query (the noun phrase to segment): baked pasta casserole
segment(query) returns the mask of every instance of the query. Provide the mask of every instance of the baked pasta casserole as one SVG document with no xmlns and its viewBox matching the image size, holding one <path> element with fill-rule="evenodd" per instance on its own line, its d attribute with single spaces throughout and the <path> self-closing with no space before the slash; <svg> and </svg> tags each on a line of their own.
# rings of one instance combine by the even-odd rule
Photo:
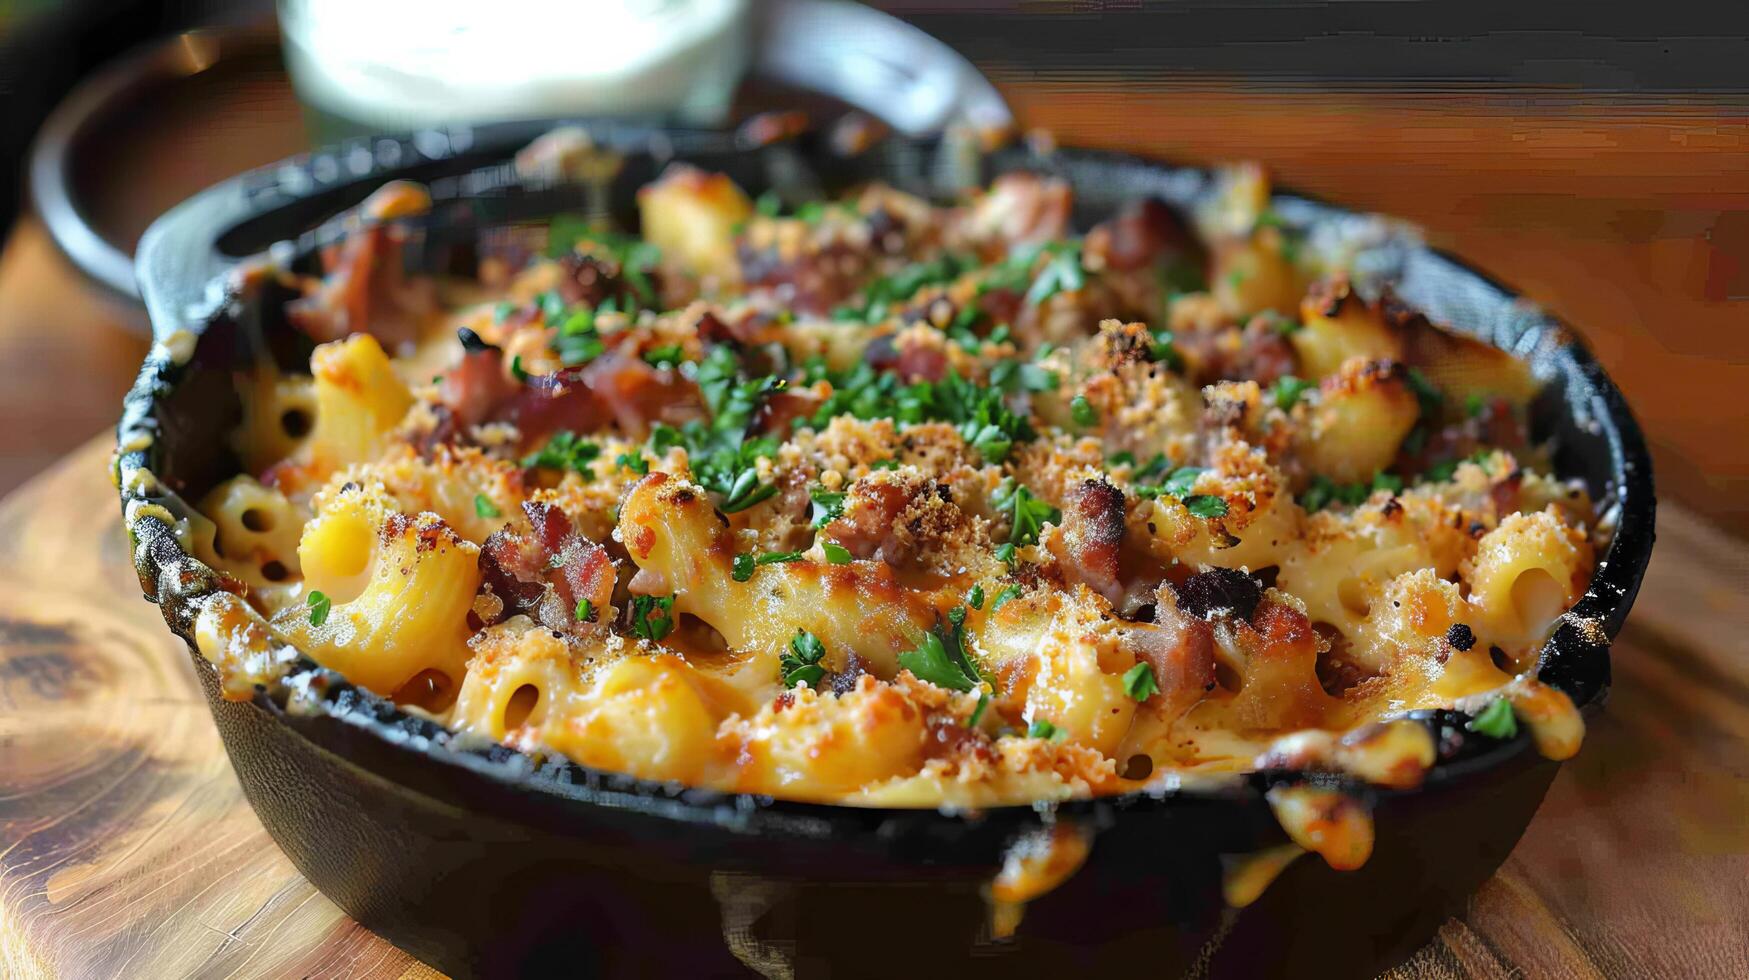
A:
<svg viewBox="0 0 1749 980">
<path fill-rule="evenodd" d="M 327 251 L 321 277 L 272 272 L 300 294 L 286 314 L 311 344 L 307 375 L 262 368 L 237 378 L 243 413 L 232 444 L 244 470 L 206 495 L 197 551 L 227 582 L 197 618 L 197 642 L 241 698 L 284 650 L 299 650 L 358 685 L 482 740 L 653 780 L 809 801 L 904 807 L 975 807 L 1111 794 L 1261 768 L 1327 769 L 1388 787 L 1418 784 L 1439 749 L 1416 710 L 1460 708 L 1475 731 L 1506 738 L 1523 723 L 1547 755 L 1571 754 L 1581 726 L 1566 696 L 1533 680 L 1540 644 L 1589 583 L 1601 531 L 1585 489 L 1553 477 L 1526 427 L 1535 380 L 1507 353 L 1443 330 L 1391 295 L 1351 283 L 1344 257 L 1278 217 L 1259 169 L 1233 167 L 1195 213 L 1140 199 L 1077 232 L 1069 185 L 1046 174 L 1012 173 L 950 202 L 872 184 L 834 201 L 750 195 L 726 177 L 676 163 L 640 192 L 638 236 L 577 217 L 484 239 L 468 281 L 408 276 L 402 219 L 430 207 L 421 187 L 393 183 L 365 204 L 357 229 Z M 1336 818 L 1314 800 L 1281 797 L 1278 812 L 1314 809 L 1301 827 Z"/>
</svg>

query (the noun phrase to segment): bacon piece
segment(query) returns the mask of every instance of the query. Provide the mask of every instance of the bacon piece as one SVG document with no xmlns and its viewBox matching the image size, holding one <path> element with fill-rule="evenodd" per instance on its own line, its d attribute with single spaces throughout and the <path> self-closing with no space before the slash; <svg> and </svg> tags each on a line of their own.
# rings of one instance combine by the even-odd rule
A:
<svg viewBox="0 0 1749 980">
<path fill-rule="evenodd" d="M 525 612 L 546 628 L 580 633 L 591 628 L 604 628 L 611 615 L 611 599 L 618 574 L 606 549 L 578 534 L 570 519 L 557 506 L 529 501 L 522 504 L 529 530 L 506 527 L 488 536 L 480 551 L 479 564 L 484 580 L 504 604 L 504 617 Z M 582 598 L 590 602 L 593 616 L 586 622 L 579 622 L 575 611 Z"/>
<path fill-rule="evenodd" d="M 678 424 L 704 416 L 704 406 L 695 385 L 675 371 L 657 369 L 638 358 L 613 350 L 583 366 L 566 368 L 552 374 L 531 376 L 501 414 L 499 419 L 515 424 L 526 444 L 537 442 L 556 431 L 592 432 L 614 423 L 627 435 L 642 438 L 656 421 Z"/>
<path fill-rule="evenodd" d="M 1200 268 L 1202 260 L 1200 249 L 1182 217 L 1165 202 L 1155 198 L 1145 198 L 1129 202 L 1117 214 L 1096 226 L 1086 235 L 1086 254 L 1103 259 L 1105 267 L 1116 271 L 1133 272 L 1181 260 L 1195 261 Z"/>
<path fill-rule="evenodd" d="M 559 262 L 562 274 L 558 282 L 558 291 L 568 305 L 586 304 L 595 308 L 610 299 L 614 300 L 619 309 L 629 311 L 647 305 L 646 299 L 630 286 L 620 262 L 593 254 L 573 252 L 560 257 Z M 653 268 L 643 272 L 657 297 L 663 295 L 659 271 Z"/>
<path fill-rule="evenodd" d="M 1102 480 L 1088 479 L 1071 489 L 1063 503 L 1062 552 L 1058 556 L 1069 579 L 1086 585 L 1115 604 L 1121 601 L 1125 591 L 1119 576 L 1120 547 L 1125 533 L 1125 505 L 1123 492 Z"/>
<path fill-rule="evenodd" d="M 768 393 L 762 398 L 752 414 L 749 424 L 751 430 L 761 435 L 773 435 L 786 439 L 793 429 L 792 421 L 799 418 L 804 419 L 811 417 L 823 400 L 810 390 L 786 388 Z"/>
<path fill-rule="evenodd" d="M 1196 704 L 1216 684 L 1216 663 L 1212 627 L 1204 620 L 1177 610 L 1166 596 L 1156 604 L 1154 625 L 1139 625 L 1127 634 L 1127 644 L 1139 661 L 1150 664 L 1159 691 L 1144 702 L 1150 709 L 1174 718 Z"/>
<path fill-rule="evenodd" d="M 737 244 L 737 256 L 742 282 L 752 289 L 771 290 L 798 314 L 823 316 L 855 295 L 870 267 L 870 256 L 843 241 L 805 242 L 797 249 L 775 244 L 767 248 L 754 247 L 743 238 Z"/>
<path fill-rule="evenodd" d="M 444 375 L 438 387 L 438 401 L 448 409 L 455 425 L 462 428 L 478 425 L 490 419 L 522 389 L 505 371 L 502 352 L 498 347 L 486 344 L 471 330 L 464 328 L 460 331 L 464 352 L 459 364 Z"/>
<path fill-rule="evenodd" d="M 988 192 L 975 202 L 966 218 L 970 236 L 978 240 L 996 240 L 1009 246 L 1057 240 L 1064 237 L 1068 229 L 1073 200 L 1067 181 L 1026 172 L 1015 172 L 1001 175 L 991 185 Z"/>
<path fill-rule="evenodd" d="M 326 275 L 315 293 L 287 304 L 287 316 L 293 325 L 319 343 L 342 339 L 356 333 L 370 333 L 393 353 L 415 341 L 420 320 L 437 308 L 434 282 L 423 277 L 409 278 L 404 271 L 405 230 L 384 224 L 372 224 L 349 233 L 344 240 L 323 250 L 322 259 Z M 384 186 L 359 207 L 361 216 L 368 221 L 380 221 L 419 213 L 429 208 L 429 195 L 416 185 L 397 181 Z"/>
<path fill-rule="evenodd" d="M 842 515 L 822 529 L 827 538 L 841 544 L 857 558 L 879 560 L 898 569 L 913 565 L 928 554 L 944 551 L 950 538 L 964 530 L 965 516 L 953 501 L 949 487 L 929 479 L 892 472 L 877 472 L 852 484 L 846 496 Z"/>
<path fill-rule="evenodd" d="M 638 437 L 644 436 L 656 421 L 676 425 L 703 417 L 706 413 L 702 397 L 695 384 L 674 370 L 658 370 L 640 358 L 611 351 L 589 363 L 582 369 L 582 378 L 602 399 L 623 432 Z"/>
<path fill-rule="evenodd" d="M 910 558 L 893 536 L 893 532 L 912 496 L 909 487 L 902 483 L 878 480 L 861 480 L 852 486 L 846 498 L 843 514 L 822 528 L 825 536 L 843 546 L 859 559 L 872 559 L 878 557 L 893 565 L 895 558 Z"/>
</svg>

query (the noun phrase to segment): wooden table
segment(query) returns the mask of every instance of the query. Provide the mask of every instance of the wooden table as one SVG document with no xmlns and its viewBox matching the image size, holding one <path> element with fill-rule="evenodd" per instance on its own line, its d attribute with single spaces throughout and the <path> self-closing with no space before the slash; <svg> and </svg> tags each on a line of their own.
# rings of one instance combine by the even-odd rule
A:
<svg viewBox="0 0 1749 980">
<path fill-rule="evenodd" d="M 303 880 L 275 847 L 240 795 L 182 646 L 138 593 L 106 469 L 108 446 L 96 440 L 0 504 L 0 977 L 415 977 L 436 975 L 352 922 Z M 1672 506 L 1660 518 L 1660 542 L 1635 612 L 1614 651 L 1616 685 L 1580 756 L 1562 769 L 1539 815 L 1502 871 L 1394 978 L 1749 976 L 1749 565 L 1740 546 Z"/>
<path fill-rule="evenodd" d="M 1262 158 L 1293 186 L 1353 205 L 1401 214 L 1576 324 L 1629 395 L 1652 440 L 1664 499 L 1659 546 L 1639 605 L 1615 651 L 1617 686 L 1582 755 L 1564 769 L 1523 843 L 1466 914 L 1398 973 L 1398 977 L 1609 976 L 1749 976 L 1749 551 L 1696 512 L 1739 533 L 1749 531 L 1749 459 L 1742 422 L 1749 410 L 1749 123 L 1740 103 L 1643 104 L 1570 95 L 1393 96 L 1007 80 L 1005 90 L 1024 118 L 1074 142 L 1139 149 L 1186 159 Z M 419 976 L 430 972 L 355 925 L 295 874 L 242 802 L 182 653 L 132 581 L 99 441 L 73 453 L 0 506 L 0 977 Z M 118 311 L 84 292 L 33 222 L 22 223 L 0 259 L 0 490 L 16 486 L 108 425 L 146 347 Z"/>
</svg>

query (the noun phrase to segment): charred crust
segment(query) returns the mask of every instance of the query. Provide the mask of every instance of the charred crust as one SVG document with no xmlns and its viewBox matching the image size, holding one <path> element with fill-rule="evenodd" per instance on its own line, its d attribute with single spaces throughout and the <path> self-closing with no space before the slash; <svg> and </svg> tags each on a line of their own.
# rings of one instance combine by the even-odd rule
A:
<svg viewBox="0 0 1749 980">
<path fill-rule="evenodd" d="M 1264 587 L 1260 579 L 1236 569 L 1216 567 L 1192 575 L 1175 588 L 1180 610 L 1207 620 L 1225 610 L 1240 619 L 1248 621 L 1252 619 L 1262 599 Z"/>
<path fill-rule="evenodd" d="M 1468 651 L 1475 645 L 1476 639 L 1472 630 L 1468 625 L 1461 623 L 1455 623 L 1450 626 L 1445 635 L 1446 641 L 1455 649 L 1459 651 Z"/>
</svg>

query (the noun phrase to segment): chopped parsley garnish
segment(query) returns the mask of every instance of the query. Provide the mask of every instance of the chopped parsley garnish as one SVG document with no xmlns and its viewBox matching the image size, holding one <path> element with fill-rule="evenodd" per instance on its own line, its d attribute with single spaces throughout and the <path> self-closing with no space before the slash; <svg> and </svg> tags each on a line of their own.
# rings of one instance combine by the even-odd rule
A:
<svg viewBox="0 0 1749 980">
<path fill-rule="evenodd" d="M 1479 393 L 1472 392 L 1465 397 L 1465 411 L 1466 417 L 1473 419 L 1482 417 L 1487 412 L 1487 402 L 1483 395 Z"/>
<path fill-rule="evenodd" d="M 1070 401 L 1070 409 L 1071 417 L 1075 424 L 1084 428 L 1098 424 L 1099 418 L 1098 413 L 1084 395 L 1077 395 Z"/>
<path fill-rule="evenodd" d="M 685 360 L 683 347 L 679 344 L 671 344 L 649 349 L 642 356 L 645 362 L 655 367 L 676 367 Z"/>
<path fill-rule="evenodd" d="M 847 548 L 832 541 L 824 541 L 822 545 L 822 550 L 827 563 L 840 565 L 850 563 L 853 557 Z"/>
<path fill-rule="evenodd" d="M 476 515 L 482 518 L 496 518 L 502 516 L 500 509 L 483 493 L 477 493 L 474 497 L 474 508 Z"/>
<path fill-rule="evenodd" d="M 834 320 L 874 323 L 884 320 L 893 306 L 908 300 L 926 287 L 950 283 L 977 266 L 974 259 L 946 253 L 933 259 L 915 262 L 871 283 L 863 290 L 860 304 L 848 304 L 833 311 Z"/>
<path fill-rule="evenodd" d="M 1082 250 L 1080 242 L 1069 242 L 1045 247 L 1051 256 L 1033 281 L 1025 296 L 1025 303 L 1030 306 L 1038 306 L 1061 292 L 1073 292 L 1085 287 L 1085 277 L 1082 265 Z"/>
<path fill-rule="evenodd" d="M 309 621 L 312 627 L 320 627 L 327 619 L 331 610 L 332 602 L 331 598 L 322 591 L 316 590 L 310 592 L 306 599 L 309 610 Z"/>
<path fill-rule="evenodd" d="M 562 430 L 553 435 L 544 447 L 523 459 L 523 466 L 530 468 L 544 468 L 574 471 L 586 477 L 592 476 L 591 464 L 601 453 L 600 446 L 577 437 L 573 432 Z"/>
<path fill-rule="evenodd" d="M 1403 479 L 1395 474 L 1380 472 L 1369 482 L 1350 484 L 1339 484 L 1320 474 L 1313 477 L 1307 489 L 1299 498 L 1302 507 L 1309 513 L 1318 511 L 1334 502 L 1353 507 L 1363 505 L 1375 491 L 1386 490 L 1394 494 L 1400 493 L 1405 485 Z"/>
<path fill-rule="evenodd" d="M 1141 484 L 1134 487 L 1135 494 L 1145 499 L 1168 496 L 1186 501 L 1186 506 L 1192 496 L 1207 496 L 1190 494 L 1198 478 L 1207 470 L 1199 467 L 1185 466 L 1173 470 L 1160 484 Z M 1158 456 L 1145 468 L 1136 475 L 1144 477 L 1162 471 L 1169 465 L 1164 456 Z"/>
<path fill-rule="evenodd" d="M 639 452 L 620 453 L 615 460 L 617 465 L 640 476 L 647 475 L 649 471 L 649 464 Z"/>
<path fill-rule="evenodd" d="M 523 366 L 521 355 L 514 355 L 511 360 L 510 367 L 510 373 L 514 379 L 520 383 L 526 383 L 530 377 L 530 375 Z"/>
<path fill-rule="evenodd" d="M 1174 335 L 1171 330 L 1162 329 L 1151 332 L 1154 340 L 1150 350 L 1151 360 L 1164 365 L 1168 370 L 1181 372 L 1185 365 L 1182 355 L 1174 345 Z"/>
<path fill-rule="evenodd" d="M 991 700 L 988 692 L 980 691 L 979 698 L 972 714 L 967 718 L 966 728 L 976 728 L 980 722 Z"/>
<path fill-rule="evenodd" d="M 976 610 L 981 610 L 985 599 L 984 591 L 981 584 L 975 584 L 968 594 L 967 599 L 967 605 Z"/>
<path fill-rule="evenodd" d="M 782 200 L 775 190 L 767 190 L 759 195 L 754 204 L 755 212 L 762 216 L 775 218 L 782 214 Z"/>
<path fill-rule="evenodd" d="M 1212 519 L 1226 516 L 1229 511 L 1228 503 L 1223 499 L 1214 495 L 1202 494 L 1193 494 L 1182 498 L 1182 502 L 1188 511 L 1194 516 L 1206 519 Z"/>
<path fill-rule="evenodd" d="M 1128 451 L 1121 451 L 1107 457 L 1107 464 L 1112 467 L 1125 466 L 1134 466 L 1136 462 L 1134 454 Z"/>
<path fill-rule="evenodd" d="M 1010 541 L 997 547 L 994 551 L 994 556 L 999 560 L 1007 564 L 1012 565 L 1016 559 L 1016 545 Z"/>
<path fill-rule="evenodd" d="M 991 386 L 1011 393 L 1020 391 L 1037 392 L 1053 391 L 1060 385 L 1060 379 L 1057 374 L 1035 363 L 1011 360 L 1003 360 L 991 366 L 988 377 Z"/>
<path fill-rule="evenodd" d="M 916 649 L 898 654 L 900 666 L 926 682 L 957 691 L 972 691 L 978 684 L 978 673 L 969 660 L 962 646 L 962 633 L 959 624 L 953 624 L 947 633 L 943 634 L 939 626 L 925 634 Z"/>
<path fill-rule="evenodd" d="M 1008 514 L 1011 520 L 1008 543 L 1018 546 L 1036 544 L 1043 523 L 1061 523 L 1061 512 L 1036 496 L 1025 486 L 1008 477 L 1004 479 L 997 489 L 992 501 L 997 511 Z"/>
<path fill-rule="evenodd" d="M 594 325 L 594 313 L 586 306 L 568 316 L 561 324 L 552 344 L 554 350 L 565 365 L 575 366 L 587 363 L 605 352 L 605 345 Z"/>
<path fill-rule="evenodd" d="M 1145 661 L 1138 663 L 1122 675 L 1122 680 L 1126 694 L 1135 701 L 1142 702 L 1160 691 L 1151 665 Z"/>
<path fill-rule="evenodd" d="M 1278 379 L 1268 392 L 1268 396 L 1277 407 L 1284 411 L 1289 411 L 1301 398 L 1305 392 L 1316 387 L 1315 383 L 1291 375 L 1287 375 Z"/>
<path fill-rule="evenodd" d="M 822 487 L 813 487 L 808 491 L 812 505 L 812 527 L 820 528 L 842 516 L 847 493 L 826 490 Z"/>
<path fill-rule="evenodd" d="M 593 620 L 595 614 L 592 602 L 586 598 L 581 598 L 576 604 L 574 611 L 575 618 L 577 622 L 582 623 L 589 622 Z"/>
<path fill-rule="evenodd" d="M 1036 718 L 1030 723 L 1026 734 L 1028 738 L 1034 738 L 1052 741 L 1058 741 L 1067 736 L 1064 732 L 1048 720 L 1041 718 Z"/>
<path fill-rule="evenodd" d="M 674 595 L 660 597 L 639 595 L 632 597 L 631 614 L 631 627 L 635 635 L 653 642 L 659 642 L 673 630 L 673 619 L 670 614 L 674 603 Z"/>
<path fill-rule="evenodd" d="M 790 641 L 786 651 L 780 654 L 780 670 L 785 687 L 794 687 L 799 683 L 806 681 L 811 688 L 818 688 L 826 669 L 820 664 L 826 652 L 823 644 L 817 637 L 805 630 L 799 630 Z"/>
<path fill-rule="evenodd" d="M 992 600 L 990 611 L 992 615 L 1007 602 L 1018 597 L 1022 594 L 1022 588 L 1017 584 L 1010 584 L 998 592 Z"/>
<path fill-rule="evenodd" d="M 803 552 L 798 551 L 768 552 L 755 556 L 749 553 L 741 553 L 734 556 L 731 572 L 733 580 L 744 583 L 750 579 L 756 567 L 771 564 L 799 561 L 803 559 Z"/>
<path fill-rule="evenodd" d="M 1489 704 L 1467 724 L 1467 729 L 1497 739 L 1510 739 L 1517 734 L 1518 726 L 1513 708 L 1506 698 L 1498 698 Z"/>
</svg>

